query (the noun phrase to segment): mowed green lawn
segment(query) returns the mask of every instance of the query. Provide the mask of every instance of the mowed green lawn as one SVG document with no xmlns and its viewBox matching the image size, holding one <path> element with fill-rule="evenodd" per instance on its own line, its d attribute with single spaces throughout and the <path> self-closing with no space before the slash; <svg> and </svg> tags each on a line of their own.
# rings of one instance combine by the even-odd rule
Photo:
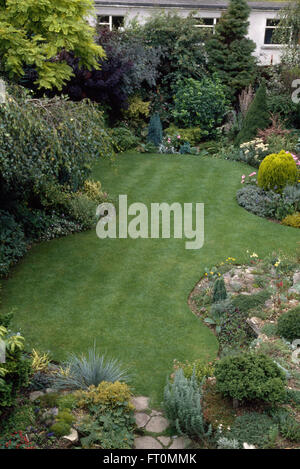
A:
<svg viewBox="0 0 300 469">
<path fill-rule="evenodd" d="M 292 253 L 299 239 L 299 231 L 254 216 L 237 205 L 234 194 L 240 186 L 241 175 L 251 171 L 250 167 L 237 163 L 209 158 L 186 156 L 143 155 L 132 153 L 119 156 L 114 167 L 102 161 L 95 169 L 94 177 L 99 179 L 113 197 L 127 193 L 129 202 L 144 202 L 149 208 L 151 202 L 205 202 L 205 245 L 198 251 L 185 249 L 185 240 L 163 239 L 113 239 L 99 240 L 94 230 L 41 244 L 34 247 L 12 272 L 11 277 L 3 283 L 1 310 L 6 311 L 16 307 L 14 323 L 24 334 L 30 347 L 50 351 L 55 359 L 64 359 L 68 352 L 84 352 L 96 342 L 99 350 L 119 359 L 131 369 L 136 393 L 148 395 L 158 404 L 161 400 L 166 377 L 171 372 L 173 360 L 213 359 L 217 355 L 218 343 L 212 332 L 196 318 L 188 308 L 187 297 L 205 269 L 229 256 L 241 259 L 247 250 L 254 251 L 261 256 L 279 249 Z"/>
</svg>

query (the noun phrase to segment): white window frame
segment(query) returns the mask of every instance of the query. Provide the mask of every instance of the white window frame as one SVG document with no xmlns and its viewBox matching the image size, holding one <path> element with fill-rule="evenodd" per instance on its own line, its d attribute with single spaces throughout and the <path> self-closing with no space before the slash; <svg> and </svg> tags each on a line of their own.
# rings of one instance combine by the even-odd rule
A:
<svg viewBox="0 0 300 469">
<path fill-rule="evenodd" d="M 273 29 L 271 30 L 275 31 L 274 30 L 279 28 L 279 25 L 273 26 L 268 26 L 268 21 L 279 21 L 279 19 L 277 18 L 266 18 L 266 21 L 264 33 L 264 46 L 280 46 L 280 44 L 278 43 L 266 43 L 266 34 L 267 30 Z"/>
<path fill-rule="evenodd" d="M 221 19 L 218 17 L 194 17 L 197 19 L 203 20 L 208 19 L 212 19 L 214 24 L 208 25 L 203 24 L 195 25 L 195 27 L 200 28 L 207 28 L 205 29 L 211 28 L 213 30 L 213 34 L 215 32 L 215 28 L 219 19 Z"/>
<path fill-rule="evenodd" d="M 97 22 L 97 26 L 108 26 L 110 31 L 114 30 L 113 29 L 113 17 L 123 17 L 125 20 L 125 17 L 121 15 L 108 15 L 102 14 L 104 15 L 97 15 Z M 109 21 L 107 22 L 102 22 L 98 21 L 99 18 L 101 17 L 105 17 L 106 15 L 109 19 Z"/>
</svg>

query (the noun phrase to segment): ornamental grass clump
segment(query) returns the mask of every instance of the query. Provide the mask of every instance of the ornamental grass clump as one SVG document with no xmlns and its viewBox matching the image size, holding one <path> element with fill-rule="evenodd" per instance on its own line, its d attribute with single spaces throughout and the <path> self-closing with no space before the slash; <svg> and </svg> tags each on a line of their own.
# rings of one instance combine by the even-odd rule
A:
<svg viewBox="0 0 300 469">
<path fill-rule="evenodd" d="M 281 193 L 286 186 L 296 184 L 298 179 L 298 171 L 296 163 L 291 154 L 283 150 L 276 154 L 276 153 L 268 155 L 262 162 L 259 168 L 258 175 L 258 185 L 265 190 L 272 190 L 276 192 Z"/>
<path fill-rule="evenodd" d="M 164 391 L 164 406 L 167 417 L 180 435 L 187 435 L 203 439 L 210 436 L 212 431 L 210 426 L 207 426 L 204 420 L 202 409 L 202 388 L 198 385 L 196 377 L 194 372 L 190 379 L 186 378 L 182 369 L 180 368 L 175 372 L 174 381 L 172 382 L 168 381 Z"/>
<path fill-rule="evenodd" d="M 129 377 L 126 370 L 122 369 L 122 365 L 117 360 L 105 358 L 105 356 L 97 353 L 94 347 L 88 351 L 88 355 L 75 356 L 73 353 L 70 357 L 55 374 L 53 380 L 53 387 L 57 389 L 87 389 L 92 385 L 97 386 L 104 381 L 110 382 L 125 381 L 129 379 Z"/>
</svg>

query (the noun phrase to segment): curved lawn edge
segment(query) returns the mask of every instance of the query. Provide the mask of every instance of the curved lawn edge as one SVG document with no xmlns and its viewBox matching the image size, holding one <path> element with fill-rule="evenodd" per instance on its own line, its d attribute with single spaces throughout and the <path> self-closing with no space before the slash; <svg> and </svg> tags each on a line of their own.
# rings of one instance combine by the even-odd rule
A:
<svg viewBox="0 0 300 469">
<path fill-rule="evenodd" d="M 216 337 L 191 311 L 187 303 L 189 293 L 207 266 L 214 265 L 230 255 L 240 259 L 247 249 L 257 251 L 262 256 L 285 245 L 287 250 L 293 251 L 297 236 L 285 227 L 269 223 L 245 211 L 237 203 L 234 197 L 244 165 L 220 159 L 158 155 L 144 155 L 131 153 L 118 156 L 113 167 L 102 161 L 94 168 L 94 176 L 111 195 L 127 194 L 129 202 L 205 202 L 205 245 L 200 251 L 187 251 L 184 247 L 185 240 L 131 239 L 99 241 L 93 230 L 34 246 L 21 263 L 15 267 L 10 278 L 3 282 L 2 312 L 17 306 L 14 325 L 23 332 L 30 346 L 51 351 L 56 359 L 66 358 L 67 352 L 81 353 L 92 346 L 95 338 L 99 350 L 123 361 L 135 374 L 133 382 L 136 393 L 150 396 L 155 403 L 160 404 L 166 377 L 171 372 L 174 358 L 181 361 L 197 359 L 210 360 L 216 357 L 218 349 Z"/>
</svg>

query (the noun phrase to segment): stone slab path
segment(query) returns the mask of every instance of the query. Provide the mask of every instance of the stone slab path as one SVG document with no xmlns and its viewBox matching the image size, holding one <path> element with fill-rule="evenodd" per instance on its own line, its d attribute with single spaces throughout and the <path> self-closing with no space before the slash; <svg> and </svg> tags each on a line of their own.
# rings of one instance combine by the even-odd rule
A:
<svg viewBox="0 0 300 469">
<path fill-rule="evenodd" d="M 135 414 L 134 414 L 137 427 L 141 430 L 142 435 L 136 435 L 134 442 L 134 449 L 162 449 L 166 448 L 171 449 L 184 449 L 189 445 L 190 440 L 181 436 L 179 438 L 177 435 L 171 436 L 166 436 L 165 432 L 170 425 L 168 420 L 164 417 L 162 412 L 149 407 L 149 398 L 144 396 L 139 396 L 132 399 L 132 403 L 135 408 Z"/>
</svg>

